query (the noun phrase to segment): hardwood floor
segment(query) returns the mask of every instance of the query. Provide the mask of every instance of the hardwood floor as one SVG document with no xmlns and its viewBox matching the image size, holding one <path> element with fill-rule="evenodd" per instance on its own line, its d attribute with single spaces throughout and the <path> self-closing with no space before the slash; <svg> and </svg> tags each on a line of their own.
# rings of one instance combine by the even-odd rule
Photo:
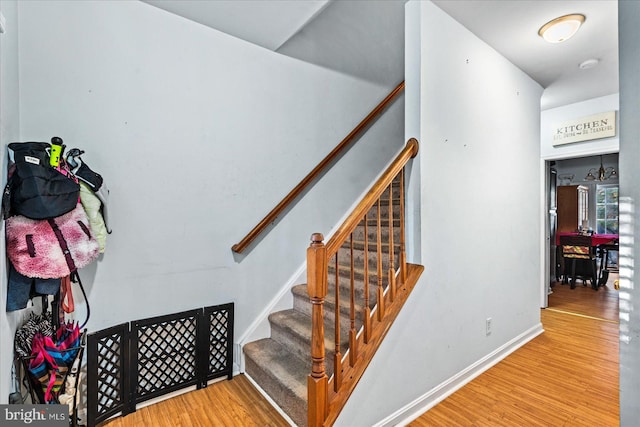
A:
<svg viewBox="0 0 640 427">
<path fill-rule="evenodd" d="M 516 351 L 433 408 L 409 424 L 413 427 L 436 426 L 450 427 L 467 426 L 591 426 L 606 427 L 619 425 L 618 331 L 618 298 L 612 282 L 618 277 L 611 276 L 607 286 L 596 292 L 589 287 L 570 290 L 568 285 L 555 285 L 549 299 L 550 308 L 542 310 L 541 316 L 545 332 Z M 146 426 L 163 427 L 273 426 L 277 427 L 289 425 L 253 387 L 244 375 L 238 375 L 231 381 L 222 381 L 209 386 L 139 410 L 135 413 L 103 423 L 102 427 Z"/>
<path fill-rule="evenodd" d="M 549 297 L 549 308 L 542 310 L 541 317 L 545 332 L 519 349 L 411 423 L 410 427 L 439 426 L 619 426 L 618 303 L 617 291 L 613 289 L 613 277 L 607 286 L 596 292 L 589 287 L 578 286 L 573 290 L 557 283 Z"/>
<path fill-rule="evenodd" d="M 589 286 L 582 286 L 580 282 L 577 284 L 576 288 L 572 290 L 569 285 L 562 285 L 559 281 L 552 286 L 553 293 L 548 296 L 549 308 L 553 310 L 570 312 L 604 319 L 616 322 L 619 322 L 618 291 L 614 289 L 614 282 L 620 276 L 616 273 L 611 273 L 607 282 L 607 286 L 598 288 L 600 289 L 596 292 Z"/>
<path fill-rule="evenodd" d="M 180 395 L 153 405 L 148 406 L 126 416 L 110 420 L 100 425 L 102 427 L 122 427 L 127 426 L 156 427 L 286 427 L 290 424 L 269 404 L 244 375 L 236 375 L 232 381 L 225 380 L 214 383 L 205 388 Z"/>
</svg>

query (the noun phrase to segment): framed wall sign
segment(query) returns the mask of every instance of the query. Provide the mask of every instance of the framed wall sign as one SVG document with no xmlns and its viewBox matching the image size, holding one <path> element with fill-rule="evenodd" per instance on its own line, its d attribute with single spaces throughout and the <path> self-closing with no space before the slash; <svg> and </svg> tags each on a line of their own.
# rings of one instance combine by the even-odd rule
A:
<svg viewBox="0 0 640 427">
<path fill-rule="evenodd" d="M 552 130 L 552 144 L 556 146 L 571 143 L 616 136 L 616 111 L 612 111 L 571 120 L 555 125 Z"/>
</svg>

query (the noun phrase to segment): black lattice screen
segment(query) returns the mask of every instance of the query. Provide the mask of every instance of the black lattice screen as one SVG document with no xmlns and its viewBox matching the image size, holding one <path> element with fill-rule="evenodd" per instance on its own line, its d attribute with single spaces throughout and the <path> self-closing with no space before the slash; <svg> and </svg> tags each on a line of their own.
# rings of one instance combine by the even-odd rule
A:
<svg viewBox="0 0 640 427">
<path fill-rule="evenodd" d="M 224 376 L 232 379 L 233 359 L 233 303 L 169 315 L 139 320 L 117 326 L 89 335 L 87 349 L 87 400 L 89 425 L 94 425 L 118 413 L 125 415 L 136 410 L 136 404 L 195 384 L 197 388 L 206 387 L 208 380 Z"/>
<path fill-rule="evenodd" d="M 216 306 L 208 307 L 204 309 L 204 315 L 208 322 L 209 327 L 208 334 L 208 349 L 209 347 L 207 362 L 208 370 L 206 376 L 207 380 L 213 379 L 227 375 L 228 379 L 232 379 L 233 357 L 233 328 L 234 322 L 233 317 L 234 313 L 233 308 L 233 304 L 227 304 Z"/>
<path fill-rule="evenodd" d="M 132 322 L 132 354 L 137 354 L 137 362 L 131 378 L 132 382 L 131 387 L 136 392 L 136 403 L 141 402 L 178 389 L 198 384 L 197 369 L 197 343 L 199 342 L 198 323 L 202 314 L 202 309 L 158 317 Z"/>
<path fill-rule="evenodd" d="M 87 340 L 87 419 L 95 421 L 88 425 L 94 425 L 120 412 L 126 414 L 130 412 L 129 373 L 129 324 L 125 323 L 88 335 Z"/>
</svg>

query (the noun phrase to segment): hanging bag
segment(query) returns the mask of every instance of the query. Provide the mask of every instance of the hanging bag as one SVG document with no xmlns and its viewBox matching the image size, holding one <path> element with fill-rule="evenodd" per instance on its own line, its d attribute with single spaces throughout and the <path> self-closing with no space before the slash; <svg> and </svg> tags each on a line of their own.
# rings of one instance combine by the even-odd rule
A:
<svg viewBox="0 0 640 427">
<path fill-rule="evenodd" d="M 20 215 L 12 216 L 6 220 L 6 227 L 7 253 L 15 269 L 24 276 L 46 279 L 64 277 L 93 261 L 99 254 L 99 245 L 91 233 L 89 222 L 81 203 L 77 203 L 76 207 L 70 212 L 59 217 L 45 220 L 33 220 Z"/>
<path fill-rule="evenodd" d="M 15 165 L 4 191 L 3 199 L 3 206 L 5 218 L 11 215 L 20 215 L 37 220 L 57 217 L 73 210 L 78 202 L 80 188 L 78 183 L 60 172 L 60 167 L 53 167 L 50 163 L 50 144 L 42 142 L 24 142 L 8 144 L 9 158 Z"/>
<path fill-rule="evenodd" d="M 34 336 L 32 344 L 32 358 L 29 363 L 28 368 L 34 383 L 39 383 L 40 387 L 37 393 L 44 403 L 56 403 L 65 381 L 69 369 L 73 364 L 79 351 L 81 340 L 81 334 L 77 323 L 67 322 L 59 327 L 54 337 L 45 336 L 39 333 Z"/>
<path fill-rule="evenodd" d="M 44 403 L 53 403 L 53 397 L 52 393 L 56 380 L 55 371 L 59 368 L 51 355 L 45 350 L 45 340 L 51 342 L 51 338 L 38 333 L 33 338 L 31 359 L 28 365 L 28 370 L 33 380 L 33 384 L 40 384 L 40 387 L 35 388 L 39 399 Z"/>
</svg>

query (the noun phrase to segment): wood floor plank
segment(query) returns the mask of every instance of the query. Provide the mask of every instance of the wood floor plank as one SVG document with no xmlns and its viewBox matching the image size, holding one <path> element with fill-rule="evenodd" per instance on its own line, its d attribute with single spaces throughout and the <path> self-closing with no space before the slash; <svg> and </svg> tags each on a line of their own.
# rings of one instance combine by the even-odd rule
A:
<svg viewBox="0 0 640 427">
<path fill-rule="evenodd" d="M 600 287 L 598 291 L 594 291 L 590 286 L 585 287 L 578 284 L 575 289 L 570 289 L 570 285 L 562 285 L 561 282 L 555 282 L 552 286 L 552 293 L 548 296 L 549 308 L 597 317 L 618 322 L 619 318 L 618 295 L 618 291 L 614 289 L 614 282 L 620 278 L 618 273 L 612 272 L 609 276 L 606 286 Z"/>
<path fill-rule="evenodd" d="M 572 290 L 566 285 L 556 284 L 549 298 L 549 309 L 540 311 L 544 332 L 408 425 L 415 427 L 443 427 L 584 426 L 613 427 L 619 425 L 618 330 L 618 296 L 612 285 L 617 276 L 612 274 L 606 287 L 597 291 L 579 286 Z M 220 381 L 207 387 L 143 408 L 132 414 L 105 422 L 101 427 L 154 426 L 159 427 L 285 427 L 289 425 L 243 375 L 238 375 L 231 381 Z"/>
<path fill-rule="evenodd" d="M 541 318 L 545 332 L 534 339 L 409 424 L 413 427 L 456 426 L 586 426 L 613 427 L 619 425 L 618 299 L 616 290 L 608 286 L 595 291 L 589 287 L 573 289 L 557 284 L 549 298 L 550 310 L 541 310 Z"/>
<path fill-rule="evenodd" d="M 244 375 L 236 375 L 232 381 L 225 380 L 211 384 L 205 388 L 187 393 L 140 409 L 134 413 L 103 422 L 100 427 L 150 427 L 255 427 L 286 427 L 290 424 L 275 410 L 253 386 Z"/>
</svg>

